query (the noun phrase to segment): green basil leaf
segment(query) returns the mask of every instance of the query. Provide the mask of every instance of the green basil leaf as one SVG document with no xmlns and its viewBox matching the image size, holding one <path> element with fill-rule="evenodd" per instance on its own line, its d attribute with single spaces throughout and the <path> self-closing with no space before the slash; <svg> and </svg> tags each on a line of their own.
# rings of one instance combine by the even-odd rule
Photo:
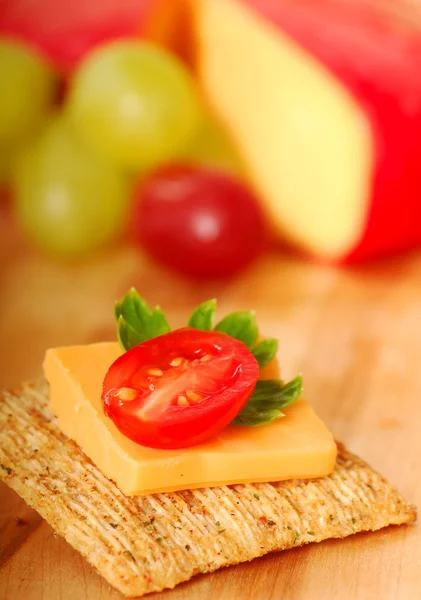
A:
<svg viewBox="0 0 421 600">
<path fill-rule="evenodd" d="M 115 306 L 115 315 L 117 322 L 117 333 L 120 344 L 124 350 L 128 350 L 133 347 L 143 342 L 158 336 L 170 332 L 170 327 L 165 316 L 160 308 L 156 307 L 151 311 L 145 300 L 139 296 L 136 290 L 133 287 Z"/>
<path fill-rule="evenodd" d="M 299 375 L 289 382 L 282 387 L 279 397 L 279 401 L 282 405 L 282 409 L 290 405 L 301 396 L 302 392 L 302 377 L 303 376 Z"/>
<path fill-rule="evenodd" d="M 244 408 L 243 407 L 242 412 L 254 412 L 259 410 L 262 408 L 267 409 L 278 408 L 278 398 L 282 391 L 284 385 L 281 380 L 258 380 L 253 392 Z"/>
<path fill-rule="evenodd" d="M 274 338 L 266 338 L 254 347 L 251 351 L 254 356 L 259 364 L 259 367 L 262 368 L 269 364 L 276 355 L 278 350 L 278 341 Z"/>
<path fill-rule="evenodd" d="M 117 321 L 117 335 L 119 343 L 123 350 L 127 350 L 135 346 L 141 342 L 138 342 L 139 336 L 137 332 L 125 321 L 121 314 Z"/>
<path fill-rule="evenodd" d="M 269 423 L 277 419 L 285 416 L 281 411 L 274 409 L 251 413 L 240 413 L 231 424 L 239 426 L 249 426 L 254 427 L 264 425 Z"/>
<path fill-rule="evenodd" d="M 259 380 L 256 385 L 254 390 L 246 405 L 231 424 L 238 425 L 257 426 L 265 424 L 284 416 L 282 410 L 291 404 L 300 397 L 302 390 L 302 377 L 298 375 L 295 379 L 284 385 L 282 381 L 278 380 Z"/>
<path fill-rule="evenodd" d="M 203 330 L 207 331 L 212 329 L 213 321 L 214 314 L 216 310 L 216 300 L 212 299 L 201 304 L 194 310 L 188 322 L 188 326 L 196 329 Z"/>
<path fill-rule="evenodd" d="M 248 348 L 252 348 L 258 336 L 258 329 L 254 313 L 250 312 L 242 311 L 240 312 L 234 312 L 228 315 L 217 324 L 214 329 L 218 331 L 223 332 L 232 337 L 244 343 Z"/>
</svg>

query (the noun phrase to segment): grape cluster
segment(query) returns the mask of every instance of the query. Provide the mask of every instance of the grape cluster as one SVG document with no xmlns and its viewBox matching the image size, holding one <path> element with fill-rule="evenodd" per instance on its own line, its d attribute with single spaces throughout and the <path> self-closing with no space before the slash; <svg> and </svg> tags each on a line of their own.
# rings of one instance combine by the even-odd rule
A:
<svg viewBox="0 0 421 600">
<path fill-rule="evenodd" d="M 0 43 L 0 79 L 5 86 L 0 98 L 0 184 L 10 186 L 14 212 L 27 236 L 47 252 L 67 258 L 80 258 L 124 237 L 137 241 L 157 260 L 192 277 L 216 277 L 234 274 L 257 256 L 263 247 L 264 224 L 258 203 L 245 184 L 243 168 L 225 133 L 205 108 L 191 73 L 177 57 L 161 47 L 139 39 L 124 39 L 105 43 L 90 51 L 66 80 L 62 81 L 43 57 L 19 43 L 3 39 Z"/>
</svg>

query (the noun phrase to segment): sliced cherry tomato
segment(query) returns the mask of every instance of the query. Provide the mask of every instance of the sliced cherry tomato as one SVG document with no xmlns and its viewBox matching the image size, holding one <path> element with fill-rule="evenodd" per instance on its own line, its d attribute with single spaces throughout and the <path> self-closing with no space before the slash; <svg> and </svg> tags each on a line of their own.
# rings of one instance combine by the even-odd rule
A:
<svg viewBox="0 0 421 600">
<path fill-rule="evenodd" d="M 147 341 L 126 352 L 113 363 L 104 379 L 103 392 L 104 413 L 112 419 L 116 426 L 125 436 L 142 445 L 157 448 L 180 448 L 197 444 L 216 435 L 230 423 L 245 405 L 253 390 L 259 375 L 259 367 L 255 358 L 244 344 L 221 332 L 182 328 Z"/>
</svg>

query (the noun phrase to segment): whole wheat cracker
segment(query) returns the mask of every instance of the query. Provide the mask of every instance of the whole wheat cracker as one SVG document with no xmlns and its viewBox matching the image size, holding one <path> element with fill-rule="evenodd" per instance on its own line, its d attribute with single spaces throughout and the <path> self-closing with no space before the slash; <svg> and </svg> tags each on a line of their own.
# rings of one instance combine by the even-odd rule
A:
<svg viewBox="0 0 421 600">
<path fill-rule="evenodd" d="M 319 479 L 216 487 L 138 497 L 125 497 L 113 482 L 109 481 L 70 439 L 62 434 L 48 408 L 48 388 L 45 382 L 23 385 L 18 391 L 2 393 L 0 404 L 0 477 L 96 568 L 108 582 L 127 596 L 132 597 L 173 587 L 199 573 L 211 572 L 221 567 L 247 561 L 265 554 L 331 538 L 341 538 L 361 531 L 376 530 L 392 524 L 412 523 L 416 518 L 416 511 L 387 481 L 340 444 L 336 468 L 332 475 Z"/>
</svg>

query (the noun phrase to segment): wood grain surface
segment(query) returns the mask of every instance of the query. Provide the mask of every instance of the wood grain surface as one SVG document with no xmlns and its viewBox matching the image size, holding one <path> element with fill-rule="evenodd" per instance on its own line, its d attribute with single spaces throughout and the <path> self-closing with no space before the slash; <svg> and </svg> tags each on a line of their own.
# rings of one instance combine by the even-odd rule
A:
<svg viewBox="0 0 421 600">
<path fill-rule="evenodd" d="M 3 224 L 0 246 L 0 385 L 9 387 L 38 374 L 45 349 L 50 346 L 114 339 L 113 302 L 133 284 L 152 302 L 159 302 L 167 311 L 174 326 L 181 325 L 196 302 L 218 296 L 220 312 L 236 308 L 256 308 L 263 332 L 280 338 L 279 358 L 286 378 L 300 371 L 304 374 L 305 392 L 335 435 L 397 485 L 410 501 L 421 507 L 421 256 L 413 255 L 369 267 L 343 270 L 312 264 L 295 257 L 269 255 L 235 281 L 228 283 L 191 284 L 157 267 L 126 247 L 82 265 L 62 266 L 27 249 L 10 227 Z M 331 541 L 270 556 L 195 579 L 168 592 L 148 597 L 170 600 L 280 600 L 327 600 L 331 599 L 384 600 L 415 600 L 421 598 L 421 535 L 418 525 L 355 536 L 342 541 Z M 116 600 L 121 597 L 90 566 L 12 493 L 0 487 L 0 600 Z"/>
</svg>

